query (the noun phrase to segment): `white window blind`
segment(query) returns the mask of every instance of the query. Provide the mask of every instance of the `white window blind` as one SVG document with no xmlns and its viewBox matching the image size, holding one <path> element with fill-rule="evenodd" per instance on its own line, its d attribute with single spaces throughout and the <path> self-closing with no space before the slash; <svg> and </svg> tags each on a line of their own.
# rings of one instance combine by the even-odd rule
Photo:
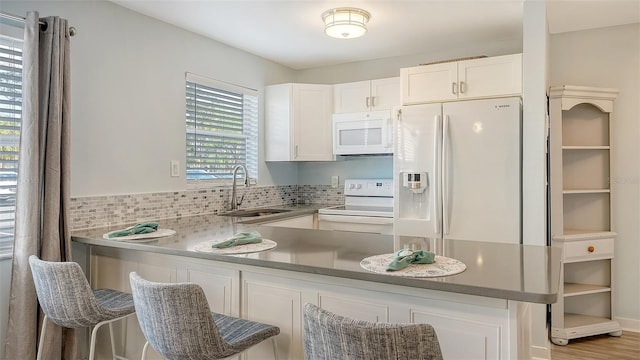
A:
<svg viewBox="0 0 640 360">
<path fill-rule="evenodd" d="M 252 179 L 257 179 L 258 161 L 258 98 L 256 90 L 241 87 L 205 78 L 191 73 L 186 73 L 186 168 L 187 180 L 227 179 L 232 178 L 232 172 L 235 165 L 242 164 L 246 166 Z"/>
<path fill-rule="evenodd" d="M 22 40 L 0 35 L 0 257 L 11 255 L 14 235 L 15 208 L 20 132 L 22 105 Z"/>
</svg>

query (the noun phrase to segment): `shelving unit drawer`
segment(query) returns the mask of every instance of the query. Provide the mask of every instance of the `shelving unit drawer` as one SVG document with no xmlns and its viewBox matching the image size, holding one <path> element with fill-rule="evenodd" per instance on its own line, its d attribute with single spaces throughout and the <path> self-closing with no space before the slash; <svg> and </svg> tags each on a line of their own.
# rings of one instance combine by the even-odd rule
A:
<svg viewBox="0 0 640 360">
<path fill-rule="evenodd" d="M 565 242 L 564 247 L 564 257 L 565 261 L 571 261 L 573 260 L 580 261 L 599 258 L 613 257 L 614 251 L 614 238 L 607 238 L 605 239 L 596 239 L 576 241 L 569 242 Z"/>
</svg>

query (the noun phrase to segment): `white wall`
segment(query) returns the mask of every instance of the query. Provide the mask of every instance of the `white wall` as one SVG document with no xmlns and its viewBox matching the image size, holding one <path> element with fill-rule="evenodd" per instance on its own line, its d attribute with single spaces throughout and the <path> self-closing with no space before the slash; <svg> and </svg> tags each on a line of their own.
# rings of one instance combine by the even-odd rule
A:
<svg viewBox="0 0 640 360">
<path fill-rule="evenodd" d="M 499 39 L 490 42 L 482 43 L 467 44 L 445 49 L 436 49 L 432 52 L 378 59 L 370 61 L 356 62 L 325 67 L 298 71 L 295 78 L 295 82 L 333 84 L 338 83 L 399 76 L 399 68 L 417 66 L 422 63 L 458 58 L 482 55 L 495 56 L 522 52 L 522 38 L 518 37 Z"/>
<path fill-rule="evenodd" d="M 638 257 L 640 250 L 640 88 L 640 24 L 629 25 L 551 35 L 551 85 L 577 85 L 618 88 L 620 92 L 614 103 L 614 117 L 612 125 L 612 177 L 613 226 L 618 235 L 615 252 L 616 257 L 614 278 L 615 282 L 615 315 L 624 328 L 640 331 L 640 264 Z"/>
<path fill-rule="evenodd" d="M 293 70 L 239 50 L 136 13 L 107 1 L 45 1 L 41 2 L 3 1 L 2 11 L 24 16 L 27 10 L 38 10 L 41 17 L 55 15 L 68 19 L 70 24 L 77 28 L 77 35 L 71 39 L 72 97 L 72 163 L 71 196 L 122 194 L 185 190 L 185 177 L 173 178 L 169 176 L 169 160 L 179 160 L 183 168 L 185 160 L 185 129 L 184 125 L 185 103 L 185 71 L 259 90 L 262 98 L 264 85 L 292 81 L 294 74 Z M 260 184 L 297 184 L 297 166 L 293 164 L 274 164 L 268 168 L 260 162 Z"/>
<path fill-rule="evenodd" d="M 522 188 L 523 244 L 532 245 L 546 245 L 547 236 L 546 231 L 547 225 L 546 178 L 546 90 L 548 83 L 548 39 L 546 3 L 539 1 L 524 1 L 523 17 L 523 121 Z M 538 304 L 532 304 L 531 355 L 535 358 L 550 358 L 550 343 L 548 339 L 547 322 L 547 306 Z M 537 281 L 545 282 L 541 274 Z"/>
</svg>

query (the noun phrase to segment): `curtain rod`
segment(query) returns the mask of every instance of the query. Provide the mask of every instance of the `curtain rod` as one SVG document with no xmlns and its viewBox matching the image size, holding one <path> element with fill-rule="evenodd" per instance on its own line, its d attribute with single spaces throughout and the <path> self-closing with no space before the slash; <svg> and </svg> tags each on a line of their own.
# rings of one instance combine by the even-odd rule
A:
<svg viewBox="0 0 640 360">
<path fill-rule="evenodd" d="M 26 18 L 8 13 L 0 11 L 0 17 L 15 21 L 17 21 L 23 23 L 26 21 Z M 76 32 L 76 31 L 75 27 L 71 26 L 69 28 L 69 35 L 71 36 L 75 36 Z M 47 23 L 43 20 L 39 20 L 39 24 L 46 27 Z"/>
</svg>

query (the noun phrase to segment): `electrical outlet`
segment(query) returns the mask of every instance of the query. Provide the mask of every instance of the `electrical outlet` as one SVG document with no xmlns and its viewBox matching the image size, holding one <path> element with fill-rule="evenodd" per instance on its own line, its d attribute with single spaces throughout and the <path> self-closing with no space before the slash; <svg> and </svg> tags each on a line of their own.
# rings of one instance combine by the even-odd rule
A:
<svg viewBox="0 0 640 360">
<path fill-rule="evenodd" d="M 332 188 L 338 188 L 339 184 L 339 176 L 335 175 L 333 176 L 331 176 L 331 184 Z"/>
<path fill-rule="evenodd" d="M 173 177 L 179 177 L 180 175 L 180 170 L 179 161 L 177 160 L 171 160 L 170 163 L 170 176 Z"/>
</svg>

